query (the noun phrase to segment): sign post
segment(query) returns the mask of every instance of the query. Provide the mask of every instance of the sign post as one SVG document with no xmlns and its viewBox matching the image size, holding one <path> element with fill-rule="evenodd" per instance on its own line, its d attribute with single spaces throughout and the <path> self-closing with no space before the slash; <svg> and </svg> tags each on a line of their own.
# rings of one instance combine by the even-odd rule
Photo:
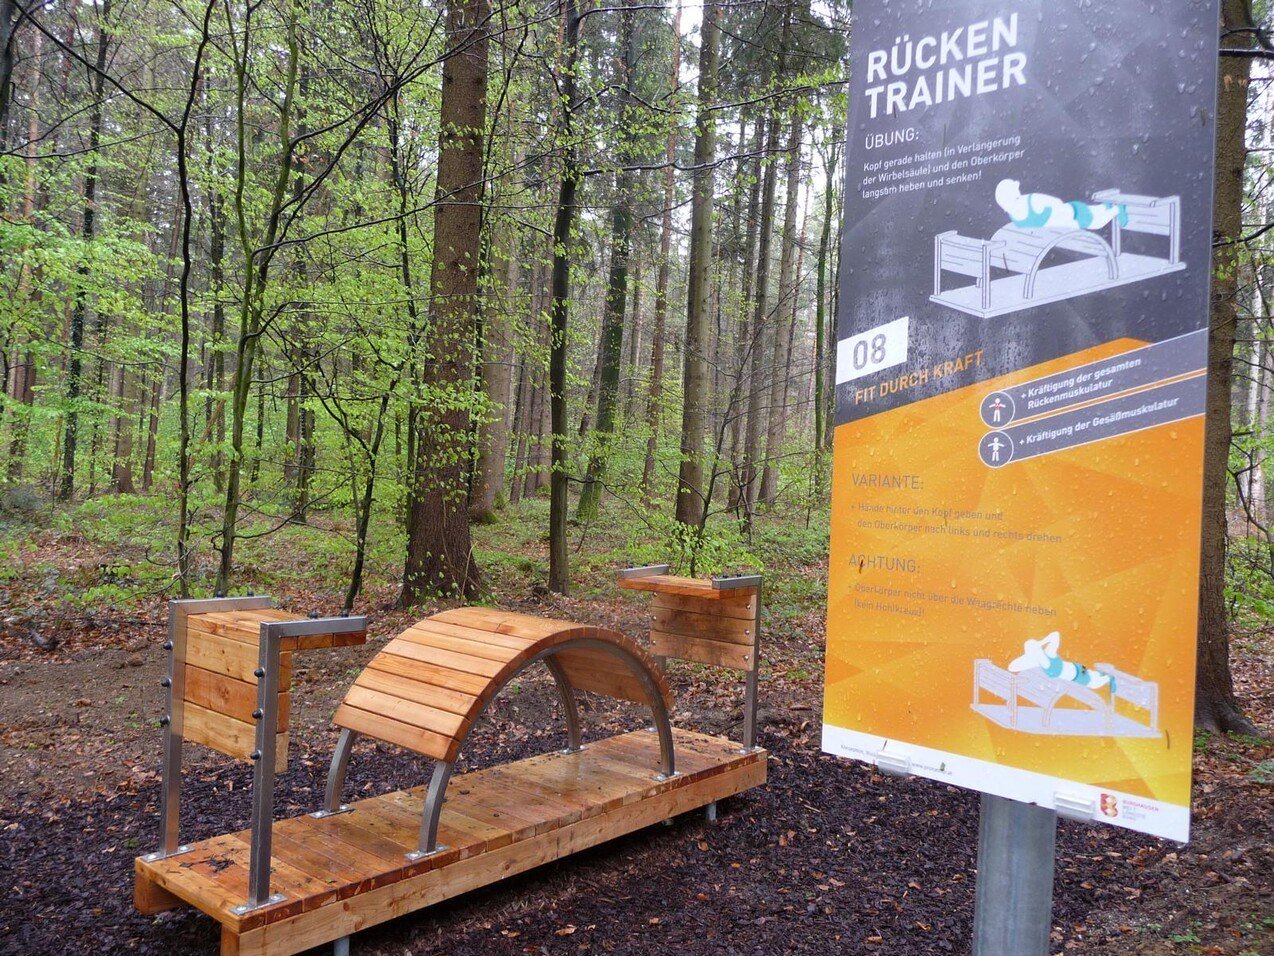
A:
<svg viewBox="0 0 1274 956">
<path fill-rule="evenodd" d="M 823 747 L 825 751 L 983 792 L 974 948 L 983 956 L 1048 952 L 1056 817 L 1099 821 L 1180 841 L 1188 836 L 1207 352 L 1218 20 L 1218 0 L 1129 0 L 1120 4 L 1061 4 L 1045 0 L 863 0 L 856 8 L 838 341 L 836 428 Z"/>
</svg>

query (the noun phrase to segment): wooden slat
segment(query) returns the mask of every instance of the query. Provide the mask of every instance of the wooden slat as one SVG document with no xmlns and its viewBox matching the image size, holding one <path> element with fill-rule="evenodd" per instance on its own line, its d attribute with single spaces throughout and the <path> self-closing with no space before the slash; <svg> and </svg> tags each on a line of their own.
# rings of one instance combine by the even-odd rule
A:
<svg viewBox="0 0 1274 956">
<path fill-rule="evenodd" d="M 304 616 L 278 609 L 257 609 L 253 610 L 214 612 L 187 616 L 188 632 L 192 630 L 254 645 L 259 645 L 261 623 L 305 620 Z M 338 634 L 313 634 L 281 639 L 280 647 L 285 651 L 323 649 L 358 645 L 366 642 L 366 631 L 357 631 Z"/>
<path fill-rule="evenodd" d="M 652 623 L 651 630 L 671 634 L 750 646 L 754 643 L 756 623 L 752 620 L 657 606 L 651 608 Z"/>
<path fill-rule="evenodd" d="M 743 764 L 713 778 L 670 789 L 644 800 L 457 862 L 343 901 L 340 906 L 327 906 L 244 931 L 234 943 L 238 956 L 287 956 L 492 883 L 634 831 L 764 782 L 764 764 Z"/>
<path fill-rule="evenodd" d="M 486 677 L 455 670 L 415 658 L 400 656 L 388 650 L 375 655 L 369 663 L 368 668 L 382 671 L 386 673 L 481 698 L 490 688 L 490 682 Z"/>
<path fill-rule="evenodd" d="M 368 667 L 356 678 L 356 685 L 416 702 L 440 710 L 463 716 L 469 715 L 479 700 L 475 695 L 464 693 L 434 684 L 412 679 L 383 669 Z"/>
<path fill-rule="evenodd" d="M 430 707 L 415 701 L 384 693 L 356 683 L 346 695 L 345 702 L 352 707 L 389 718 L 443 736 L 452 738 L 463 735 L 469 727 L 469 719 L 451 712 Z"/>
<path fill-rule="evenodd" d="M 458 746 L 453 738 L 354 707 L 347 703 L 341 703 L 332 720 L 337 725 L 377 739 L 396 744 L 438 760 L 453 760 Z"/>
<path fill-rule="evenodd" d="M 258 665 L 259 653 L 257 644 L 251 644 L 191 628 L 187 634 L 186 662 L 191 665 L 256 685 L 254 672 Z M 280 668 L 279 683 L 282 688 L 290 685 L 292 669 L 292 654 L 284 651 L 280 656 Z"/>
<path fill-rule="evenodd" d="M 204 745 L 234 758 L 247 761 L 255 748 L 255 725 L 188 702 L 183 706 L 182 733 L 185 740 Z M 286 772 L 288 733 L 279 733 L 276 738 L 276 773 Z"/>
<path fill-rule="evenodd" d="M 513 649 L 482 641 L 434 632 L 424 627 L 412 627 L 399 634 L 397 639 L 462 654 L 495 661 L 503 665 L 524 655 L 525 648 Z"/>
<path fill-rule="evenodd" d="M 649 695 L 642 683 L 633 673 L 629 665 L 617 656 L 604 651 L 587 648 L 565 650 L 553 656 L 560 663 L 570 683 L 578 689 L 638 703 L 648 703 Z"/>
<path fill-rule="evenodd" d="M 536 643 L 538 639 L 507 634 L 488 628 L 482 628 L 462 625 L 440 620 L 435 616 L 416 623 L 410 630 L 422 630 L 434 633 L 470 639 L 515 650 L 522 650 Z"/>
<path fill-rule="evenodd" d="M 566 631 L 581 630 L 584 626 L 571 622 L 538 617 L 495 609 L 478 607 L 464 607 L 447 610 L 434 616 L 430 619 L 530 639 L 534 641 Z"/>
<path fill-rule="evenodd" d="M 205 632 L 256 645 L 259 640 L 260 624 L 267 621 L 276 622 L 296 620 L 298 615 L 278 609 L 263 608 L 244 611 L 226 611 L 187 615 L 187 626 Z"/>
<path fill-rule="evenodd" d="M 386 646 L 385 650 L 392 654 L 488 678 L 498 675 L 506 665 L 500 662 L 458 653 L 424 645 L 401 639 L 395 639 Z"/>
<path fill-rule="evenodd" d="M 704 600 L 680 595 L 656 594 L 651 601 L 652 610 L 661 609 L 702 613 L 710 612 L 719 616 L 748 620 L 754 620 L 756 616 L 756 595 L 754 591 L 740 592 L 719 592 L 732 594 L 734 596 L 714 601 L 709 606 Z"/>
<path fill-rule="evenodd" d="M 710 580 L 692 578 L 670 575 L 652 575 L 635 578 L 622 578 L 617 581 L 619 587 L 632 590 L 648 591 L 715 601 L 727 600 L 746 594 L 755 594 L 755 588 L 726 589 L 715 589 Z"/>
<path fill-rule="evenodd" d="M 187 665 L 185 669 L 184 697 L 186 701 L 244 722 L 250 722 L 257 703 L 257 685 Z M 282 732 L 289 730 L 290 692 L 279 693 L 278 730 Z"/>
<path fill-rule="evenodd" d="M 652 653 L 667 657 L 747 671 L 753 668 L 752 646 L 687 636 L 683 634 L 670 634 L 652 630 L 650 635 Z"/>
</svg>

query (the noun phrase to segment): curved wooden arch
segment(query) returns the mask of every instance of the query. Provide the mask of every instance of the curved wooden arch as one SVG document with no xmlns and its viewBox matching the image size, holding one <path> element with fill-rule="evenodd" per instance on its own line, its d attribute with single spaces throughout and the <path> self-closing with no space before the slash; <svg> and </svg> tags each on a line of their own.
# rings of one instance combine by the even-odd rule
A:
<svg viewBox="0 0 1274 956">
<path fill-rule="evenodd" d="M 500 691 L 528 668 L 543 660 L 553 674 L 562 696 L 571 741 L 568 750 L 580 749 L 574 690 L 584 690 L 649 705 L 660 742 L 662 777 L 676 775 L 670 722 L 671 690 L 660 668 L 641 647 L 621 633 L 604 628 L 484 608 L 458 608 L 427 617 L 398 635 L 359 674 L 333 718 L 342 731 L 329 775 L 324 814 L 341 812 L 340 796 L 353 743 L 359 733 L 402 746 L 436 760 L 425 806 L 418 857 L 437 851 L 436 834 L 442 799 L 454 763 L 475 724 Z"/>
</svg>

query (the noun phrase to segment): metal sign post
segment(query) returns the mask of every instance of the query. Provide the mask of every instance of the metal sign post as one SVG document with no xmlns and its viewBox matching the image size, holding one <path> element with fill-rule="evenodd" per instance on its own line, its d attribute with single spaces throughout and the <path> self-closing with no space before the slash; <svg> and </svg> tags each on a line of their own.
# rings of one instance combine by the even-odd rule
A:
<svg viewBox="0 0 1274 956">
<path fill-rule="evenodd" d="M 1057 812 L 1048 809 L 983 793 L 980 812 L 973 956 L 1048 956 L 1054 879 Z"/>
</svg>

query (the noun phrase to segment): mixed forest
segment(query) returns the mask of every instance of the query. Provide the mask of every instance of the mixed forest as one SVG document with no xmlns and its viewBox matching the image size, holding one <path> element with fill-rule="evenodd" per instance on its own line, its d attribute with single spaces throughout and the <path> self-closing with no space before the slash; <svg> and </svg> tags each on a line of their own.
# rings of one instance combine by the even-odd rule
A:
<svg viewBox="0 0 1274 956">
<path fill-rule="evenodd" d="M 294 548 L 296 528 L 312 530 L 311 555 L 346 611 L 356 606 L 371 577 L 396 584 L 395 604 L 481 595 L 517 576 L 550 594 L 566 595 L 591 560 L 593 528 L 616 531 L 624 560 L 666 560 L 691 573 L 760 565 L 780 526 L 825 529 L 830 457 L 850 11 L 848 3 L 775 0 L 723 4 L 372 0 L 0 0 L 0 465 L 6 515 L 97 530 L 127 524 L 130 546 L 141 550 L 126 587 L 108 575 L 78 595 L 99 610 L 191 594 L 223 594 L 258 585 L 243 556 Z M 1269 36 L 1263 2 L 1225 0 L 1221 35 L 1216 236 L 1199 720 L 1208 729 L 1252 730 L 1235 699 L 1229 667 L 1231 634 L 1263 626 L 1273 600 L 1274 539 L 1267 490 L 1274 333 L 1270 318 Z M 534 528 L 514 556 L 474 541 L 500 524 Z M 25 542 L 20 530 L 6 539 L 16 558 Z"/>
<path fill-rule="evenodd" d="M 323 788 L 339 695 L 384 640 L 442 604 L 482 602 L 644 634 L 649 614 L 613 583 L 617 567 L 668 562 L 683 574 L 764 572 L 760 740 L 769 753 L 769 784 L 722 806 L 724 826 L 684 817 L 653 841 L 642 835 L 358 938 L 365 953 L 785 952 L 956 953 L 972 933 L 978 796 L 819 753 L 847 101 L 853 11 L 848 0 L 0 0 L 0 780 L 0 937 L 14 952 L 216 952 L 213 926 L 191 913 L 143 917 L 132 909 L 133 858 L 156 842 L 167 599 L 268 592 L 289 610 L 370 615 L 368 647 L 316 652 L 295 670 L 291 764 L 280 780 L 279 815 L 307 812 Z M 1274 28 L 1267 0 L 1221 0 L 1213 271 L 1197 708 L 1194 750 L 1194 827 L 1188 847 L 1110 828 L 1063 824 L 1058 843 L 1053 952 L 1248 956 L 1269 950 L 1273 770 L 1270 630 L 1274 612 L 1274 92 Z M 466 759 L 469 768 L 542 751 L 558 702 L 543 674 L 500 695 Z M 189 823 L 198 836 L 237 830 L 248 820 L 251 771 L 191 747 Z M 739 733 L 738 675 L 674 661 L 679 722 L 711 734 Z M 421 763 L 367 742 L 350 782 L 357 796 L 420 785 Z M 590 728 L 630 727 L 632 712 L 587 704 Z"/>
</svg>

